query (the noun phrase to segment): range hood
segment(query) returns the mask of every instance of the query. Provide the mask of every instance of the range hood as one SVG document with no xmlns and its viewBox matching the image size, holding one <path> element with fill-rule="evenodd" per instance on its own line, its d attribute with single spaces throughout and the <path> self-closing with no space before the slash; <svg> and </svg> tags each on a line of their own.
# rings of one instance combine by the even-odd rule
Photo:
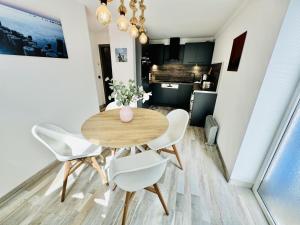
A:
<svg viewBox="0 0 300 225">
<path fill-rule="evenodd" d="M 180 38 L 178 37 L 172 37 L 174 38 L 170 38 L 169 55 L 169 62 L 174 62 L 179 61 L 180 45 Z"/>
</svg>

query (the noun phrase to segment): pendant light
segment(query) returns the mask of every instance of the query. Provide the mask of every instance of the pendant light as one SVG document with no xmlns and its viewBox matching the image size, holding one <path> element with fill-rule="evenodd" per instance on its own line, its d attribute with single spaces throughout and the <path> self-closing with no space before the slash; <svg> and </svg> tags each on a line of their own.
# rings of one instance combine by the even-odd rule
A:
<svg viewBox="0 0 300 225">
<path fill-rule="evenodd" d="M 144 33 L 146 32 L 142 32 L 140 35 L 139 40 L 141 44 L 146 44 L 148 40 L 148 38 L 146 34 Z"/>
<path fill-rule="evenodd" d="M 129 26 L 129 22 L 125 15 L 126 15 L 126 11 L 127 11 L 125 6 L 124 4 L 124 0 L 120 0 L 121 3 L 119 7 L 119 11 L 120 15 L 118 19 L 117 20 L 117 25 L 120 31 L 127 31 Z"/>
<path fill-rule="evenodd" d="M 101 4 L 98 8 L 96 12 L 96 16 L 99 23 L 103 25 L 106 25 L 110 23 L 111 21 L 111 13 L 107 7 L 107 0 L 100 0 Z"/>
<path fill-rule="evenodd" d="M 130 35 L 134 38 L 137 38 L 139 35 L 139 31 L 137 27 L 138 21 L 138 19 L 136 17 L 136 13 L 137 9 L 136 6 L 137 0 L 131 0 L 130 3 L 130 7 L 132 11 L 132 19 L 131 17 L 130 22 L 131 26 L 129 31 Z"/>
<path fill-rule="evenodd" d="M 144 27 L 145 19 L 144 14 L 146 7 L 144 3 L 144 0 L 140 0 L 139 3 L 139 8 L 141 12 L 141 13 L 138 20 L 136 16 L 137 9 L 136 4 L 137 4 L 137 0 L 130 0 L 130 4 L 129 5 L 132 10 L 132 16 L 129 23 L 128 19 L 126 18 L 126 14 L 127 10 L 124 4 L 124 0 L 120 0 L 120 5 L 118 9 L 120 15 L 117 20 L 117 26 L 120 31 L 127 31 L 130 24 L 130 27 L 129 32 L 132 37 L 135 38 L 139 37 L 139 41 L 141 44 L 145 44 L 148 42 L 148 38 L 146 34 L 145 25 Z M 107 4 L 113 1 L 114 0 L 100 0 L 101 5 L 97 8 L 96 15 L 97 19 L 100 24 L 105 25 L 109 24 L 111 21 L 112 17 L 111 13 L 107 7 Z"/>
<path fill-rule="evenodd" d="M 146 8 L 145 3 L 144 5 L 144 0 L 140 0 L 139 4 L 140 6 L 141 14 L 139 18 L 140 26 L 139 32 L 140 32 L 139 40 L 141 44 L 146 44 L 148 42 L 148 38 L 146 34 L 146 32 L 144 26 L 145 21 L 144 12 Z"/>
</svg>

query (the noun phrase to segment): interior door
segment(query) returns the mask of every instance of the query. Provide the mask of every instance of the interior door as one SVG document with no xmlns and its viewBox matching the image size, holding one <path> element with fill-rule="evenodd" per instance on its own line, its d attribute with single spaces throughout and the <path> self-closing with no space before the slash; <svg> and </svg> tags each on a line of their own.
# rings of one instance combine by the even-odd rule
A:
<svg viewBox="0 0 300 225">
<path fill-rule="evenodd" d="M 253 190 L 267 217 L 271 224 L 282 225 L 300 225 L 300 110 L 299 97 L 289 111 L 286 117 L 272 146 L 273 148 L 269 154 L 256 183 Z"/>
<path fill-rule="evenodd" d="M 107 104 L 113 101 L 108 98 L 111 95 L 112 91 L 109 87 L 109 82 L 106 81 L 106 78 L 112 79 L 112 71 L 111 58 L 110 45 L 99 45 L 99 50 L 101 65 L 102 70 L 103 82 L 105 97 L 106 104 Z"/>
</svg>

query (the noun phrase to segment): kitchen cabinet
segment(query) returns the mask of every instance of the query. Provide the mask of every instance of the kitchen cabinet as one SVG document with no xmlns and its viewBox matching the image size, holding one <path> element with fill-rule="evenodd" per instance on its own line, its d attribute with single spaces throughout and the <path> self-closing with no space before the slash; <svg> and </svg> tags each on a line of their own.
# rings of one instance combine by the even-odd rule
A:
<svg viewBox="0 0 300 225">
<path fill-rule="evenodd" d="M 152 65 L 154 64 L 157 65 L 163 65 L 164 63 L 165 46 L 162 44 L 151 44 L 143 46 L 142 55 L 143 56 L 149 57 L 150 60 Z"/>
<path fill-rule="evenodd" d="M 152 92 L 152 96 L 150 98 L 150 104 L 158 106 L 164 106 L 178 108 L 189 110 L 190 103 L 190 99 L 192 92 L 193 88 L 193 84 L 171 84 L 151 83 L 150 86 Z"/>
<path fill-rule="evenodd" d="M 200 43 L 187 43 L 185 46 L 184 51 L 183 64 L 192 64 L 207 65 L 211 64 L 213 54 L 214 46 L 214 42 L 202 42 Z"/>
<path fill-rule="evenodd" d="M 206 116 L 211 115 L 213 115 L 214 111 L 217 94 L 216 92 L 202 91 L 195 91 L 191 105 L 191 114 L 190 125 L 204 127 L 205 123 Z"/>
</svg>

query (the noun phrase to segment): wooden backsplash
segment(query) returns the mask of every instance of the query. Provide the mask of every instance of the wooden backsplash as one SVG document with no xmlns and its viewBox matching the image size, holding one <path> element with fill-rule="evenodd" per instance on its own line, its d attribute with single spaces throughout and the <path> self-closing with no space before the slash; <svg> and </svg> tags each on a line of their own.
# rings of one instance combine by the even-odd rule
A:
<svg viewBox="0 0 300 225">
<path fill-rule="evenodd" d="M 208 74 L 209 71 L 212 66 L 206 66 L 177 64 L 167 64 L 165 65 L 157 66 L 157 70 L 152 70 L 152 76 L 155 81 L 159 81 L 184 82 L 190 82 L 199 81 L 201 76 L 204 74 Z"/>
</svg>

